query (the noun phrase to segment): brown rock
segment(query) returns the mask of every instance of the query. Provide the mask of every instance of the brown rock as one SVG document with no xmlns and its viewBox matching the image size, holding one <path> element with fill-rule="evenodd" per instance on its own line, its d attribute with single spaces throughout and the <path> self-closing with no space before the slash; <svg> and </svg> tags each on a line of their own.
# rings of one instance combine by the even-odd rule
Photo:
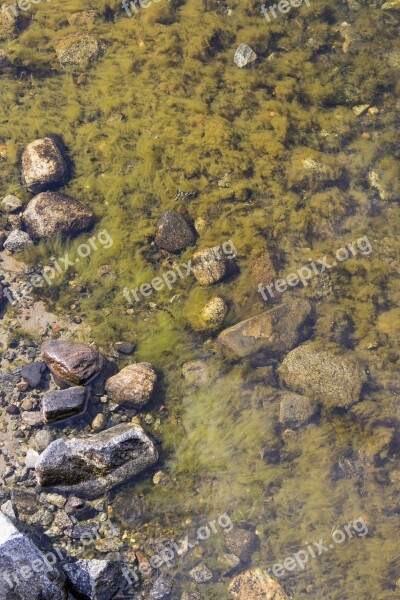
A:
<svg viewBox="0 0 400 600">
<path fill-rule="evenodd" d="M 258 545 L 258 537 L 252 532 L 245 529 L 236 528 L 226 534 L 226 547 L 231 553 L 239 558 L 242 562 L 246 562 L 250 560 L 252 554 L 256 549 Z"/>
<path fill-rule="evenodd" d="M 23 215 L 23 220 L 26 228 L 29 234 L 33 239 L 48 238 L 56 236 L 67 236 L 74 235 L 91 227 L 94 221 L 94 216 L 92 211 L 81 202 L 59 192 L 42 192 L 33 198 L 29 203 Z"/>
<path fill-rule="evenodd" d="M 161 248 L 170 252 L 175 253 L 185 249 L 186 247 L 195 245 L 196 237 L 193 229 L 189 225 L 183 216 L 178 213 L 171 211 L 165 211 L 162 215 L 157 227 L 155 239 L 156 244 Z"/>
<path fill-rule="evenodd" d="M 59 379 L 62 383 L 68 386 L 76 386 L 85 385 L 93 381 L 102 371 L 106 365 L 106 359 L 95 349 L 85 344 L 76 342 L 64 341 L 47 341 L 42 346 L 41 351 L 43 359 L 55 377 Z"/>
<path fill-rule="evenodd" d="M 276 278 L 277 274 L 275 269 L 269 252 L 266 249 L 261 255 L 255 258 L 251 265 L 251 271 L 252 277 L 256 285 L 260 284 L 265 287 L 272 283 Z"/>
<path fill-rule="evenodd" d="M 135 408 L 141 408 L 149 401 L 154 388 L 157 376 L 152 366 L 148 363 L 135 363 L 124 368 L 116 375 L 110 378 L 106 383 L 105 389 L 115 403 L 122 404 L 127 404 Z"/>
<path fill-rule="evenodd" d="M 99 10 L 92 9 L 88 10 L 81 11 L 71 14 L 68 18 L 68 22 L 72 25 L 79 26 L 94 23 L 100 16 Z"/>
<path fill-rule="evenodd" d="M 237 600 L 288 600 L 288 597 L 279 583 L 264 574 L 261 569 L 253 569 L 240 574 L 233 578 L 229 585 L 229 591 L 232 597 Z"/>
<path fill-rule="evenodd" d="M 261 353 L 268 355 L 284 354 L 293 348 L 306 333 L 308 320 L 312 309 L 311 304 L 306 300 L 297 299 L 290 303 L 282 304 L 260 314 L 245 320 L 221 332 L 218 338 L 218 342 L 224 353 L 236 357 L 245 357 Z"/>
<path fill-rule="evenodd" d="M 54 44 L 57 56 L 63 68 L 77 66 L 84 67 L 87 63 L 91 63 L 101 55 L 104 51 L 104 47 L 100 40 L 95 36 L 85 32 L 74 32 L 63 36 L 55 40 Z"/>
<path fill-rule="evenodd" d="M 66 150 L 62 141 L 58 136 L 49 136 L 44 138 L 33 140 L 25 149 L 22 156 L 22 180 L 24 185 L 32 192 L 36 194 L 42 191 L 57 187 L 67 182 L 69 175 L 69 166 L 66 154 Z"/>
</svg>

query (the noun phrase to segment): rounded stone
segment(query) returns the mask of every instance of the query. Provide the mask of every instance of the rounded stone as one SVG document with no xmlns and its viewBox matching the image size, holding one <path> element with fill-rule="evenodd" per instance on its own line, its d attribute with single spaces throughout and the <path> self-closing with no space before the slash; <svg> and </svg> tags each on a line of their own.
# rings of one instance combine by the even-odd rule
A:
<svg viewBox="0 0 400 600">
<path fill-rule="evenodd" d="M 105 387 L 106 391 L 114 402 L 118 404 L 126 404 L 136 408 L 142 408 L 150 400 L 157 377 L 156 372 L 150 363 L 134 363 L 124 368 L 117 374 L 107 380 Z"/>
<path fill-rule="evenodd" d="M 214 330 L 219 328 L 222 324 L 225 318 L 228 308 L 226 303 L 223 298 L 219 297 L 214 297 L 205 305 L 201 312 L 201 319 L 203 324 L 206 329 Z"/>
<path fill-rule="evenodd" d="M 69 164 L 66 155 L 66 150 L 62 141 L 58 136 L 49 136 L 44 138 L 33 140 L 25 149 L 22 156 L 22 181 L 28 190 L 36 194 L 42 191 L 51 189 L 57 187 L 66 183 L 69 177 Z"/>
<path fill-rule="evenodd" d="M 157 227 L 155 239 L 157 246 L 172 253 L 176 253 L 186 248 L 186 247 L 195 245 L 196 237 L 195 233 L 184 217 L 178 213 L 171 211 L 165 211 L 162 215 Z"/>
<path fill-rule="evenodd" d="M 32 240 L 29 235 L 29 234 L 23 231 L 19 230 L 12 231 L 4 242 L 4 248 L 8 250 L 13 253 L 21 252 L 22 251 L 33 244 Z"/>
</svg>

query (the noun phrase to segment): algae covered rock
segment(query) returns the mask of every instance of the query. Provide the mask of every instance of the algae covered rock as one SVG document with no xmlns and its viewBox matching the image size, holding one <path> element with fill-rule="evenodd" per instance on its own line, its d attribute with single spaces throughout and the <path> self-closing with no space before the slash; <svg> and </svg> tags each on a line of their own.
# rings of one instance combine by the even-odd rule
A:
<svg viewBox="0 0 400 600">
<path fill-rule="evenodd" d="M 153 392 L 154 386 L 157 379 L 157 375 L 151 364 L 142 362 L 129 365 L 124 368 L 117 374 L 107 380 L 105 387 L 106 391 L 110 396 L 112 400 L 118 404 L 125 404 L 135 408 L 139 409 L 146 405 L 149 401 Z"/>
<path fill-rule="evenodd" d="M 58 340 L 50 340 L 42 344 L 41 351 L 43 360 L 56 378 L 68 386 L 78 386 L 87 384 L 100 375 L 106 364 L 106 359 L 96 349 L 82 343 Z"/>
<path fill-rule="evenodd" d="M 68 21 L 71 25 L 80 26 L 94 23 L 101 16 L 98 10 L 93 9 L 86 10 L 80 11 L 73 13 L 68 17 Z"/>
<path fill-rule="evenodd" d="M 288 597 L 279 583 L 271 578 L 264 575 L 261 569 L 256 568 L 245 572 L 238 575 L 231 580 L 228 589 L 233 599 L 240 600 L 288 600 Z"/>
<path fill-rule="evenodd" d="M 293 302 L 282 304 L 260 314 L 245 320 L 221 332 L 218 338 L 218 342 L 224 354 L 235 357 L 247 357 L 261 353 L 271 356 L 288 352 L 306 335 L 312 310 L 311 304 L 306 300 L 294 300 Z"/>
<path fill-rule="evenodd" d="M 33 140 L 25 149 L 22 156 L 22 180 L 24 185 L 32 192 L 36 194 L 42 191 L 51 189 L 64 184 L 68 181 L 69 175 L 69 165 L 64 144 L 58 136 L 49 136 L 44 138 Z"/>
<path fill-rule="evenodd" d="M 205 305 L 201 311 L 200 317 L 202 326 L 202 328 L 209 330 L 214 330 L 219 328 L 222 324 L 225 318 L 228 308 L 223 298 L 219 297 L 214 297 Z"/>
<path fill-rule="evenodd" d="M 41 487 L 50 488 L 60 492 L 66 492 L 90 498 L 95 498 L 116 486 L 131 479 L 156 463 L 158 459 L 158 455 L 155 445 L 140 426 L 131 424 L 120 424 L 102 432 L 86 438 L 59 439 L 52 442 L 40 456 L 36 464 L 36 471 L 38 483 Z"/>
<path fill-rule="evenodd" d="M 16 37 L 18 31 L 19 19 L 14 14 L 11 9 L 11 5 L 4 9 L 6 10 L 0 10 L 0 42 L 12 40 Z"/>
<path fill-rule="evenodd" d="M 24 250 L 29 246 L 33 244 L 32 240 L 29 235 L 29 234 L 23 231 L 19 230 L 14 230 L 9 234 L 7 238 L 4 242 L 4 248 L 8 250 L 13 253 L 20 252 Z"/>
<path fill-rule="evenodd" d="M 7 213 L 11 213 L 18 212 L 23 206 L 23 202 L 16 196 L 12 194 L 7 194 L 2 200 L 0 204 L 0 206 L 1 210 Z"/>
<path fill-rule="evenodd" d="M 212 247 L 198 252 L 193 255 L 193 274 L 200 285 L 205 286 L 211 285 L 219 282 L 232 273 L 235 267 L 233 260 L 228 258 L 219 252 L 216 252 Z"/>
<path fill-rule="evenodd" d="M 312 401 L 308 398 L 294 393 L 288 393 L 281 396 L 279 422 L 285 427 L 297 428 L 306 423 L 315 415 L 318 409 L 317 403 Z"/>
<path fill-rule="evenodd" d="M 65 68 L 69 67 L 82 66 L 92 62 L 100 56 L 104 51 L 104 47 L 100 40 L 94 35 L 84 32 L 77 32 L 65 35 L 55 40 L 54 44 L 57 56 L 61 66 Z"/>
<path fill-rule="evenodd" d="M 178 213 L 171 211 L 166 211 L 162 215 L 158 224 L 155 239 L 156 244 L 161 248 L 170 252 L 175 253 L 185 249 L 186 247 L 195 245 L 196 236 L 194 231 L 183 216 Z"/>
<path fill-rule="evenodd" d="M 226 533 L 225 540 L 226 547 L 230 552 L 232 554 L 239 558 L 241 562 L 248 562 L 250 559 L 252 554 L 256 549 L 258 545 L 258 537 L 252 532 L 248 530 L 240 528 L 234 528 L 233 530 Z"/>
<path fill-rule="evenodd" d="M 286 356 L 278 370 L 281 384 L 298 393 L 303 394 L 313 400 L 321 402 L 326 406 L 333 407 L 348 407 L 359 400 L 362 386 L 367 380 L 367 375 L 364 367 L 348 353 L 341 355 L 331 350 L 326 350 L 314 342 L 309 342 L 294 349 Z"/>
<path fill-rule="evenodd" d="M 75 235 L 90 228 L 94 222 L 94 217 L 93 212 L 89 208 L 79 201 L 59 192 L 43 192 L 32 198 L 23 214 L 23 221 L 28 232 L 33 239 L 37 239 L 50 238 L 56 236 L 70 236 Z"/>
</svg>

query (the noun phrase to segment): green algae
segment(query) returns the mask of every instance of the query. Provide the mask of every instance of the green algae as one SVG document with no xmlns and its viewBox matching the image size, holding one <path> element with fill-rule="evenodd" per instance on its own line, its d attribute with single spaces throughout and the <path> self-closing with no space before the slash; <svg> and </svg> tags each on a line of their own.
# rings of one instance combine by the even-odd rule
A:
<svg viewBox="0 0 400 600">
<path fill-rule="evenodd" d="M 19 37 L 3 46 L 19 70 L 13 77 L 2 75 L 2 109 L 0 117 L 0 145 L 7 146 L 7 158 L 1 162 L 1 193 L 19 193 L 27 203 L 29 195 L 21 189 L 19 162 L 24 145 L 53 131 L 63 137 L 73 163 L 73 178 L 63 190 L 94 208 L 98 221 L 94 234 L 105 228 L 114 242 L 110 248 L 101 247 L 57 278 L 51 287 L 36 292 L 64 310 L 71 307 L 91 325 L 94 341 L 107 349 L 114 341 L 138 339 L 136 359 L 149 361 L 163 374 L 157 401 L 165 404 L 156 433 L 163 441 L 163 466 L 171 480 L 163 489 L 144 481 L 134 488 L 144 491 L 148 503 L 177 534 L 186 532 L 188 516 L 200 525 L 228 510 L 237 525 L 244 523 L 258 529 L 261 545 L 252 562 L 265 568 L 300 549 L 306 542 L 329 536 L 331 529 L 365 514 L 371 530 L 365 539 L 349 540 L 339 548 L 313 561 L 306 573 L 295 574 L 286 582 L 296 598 L 396 598 L 395 583 L 399 569 L 395 496 L 400 484 L 393 479 L 399 446 L 388 442 L 388 428 L 400 415 L 394 401 L 394 374 L 398 369 L 398 230 L 399 218 L 398 73 L 384 57 L 398 46 L 398 21 L 366 5 L 357 14 L 336 3 L 313 2 L 267 24 L 255 0 L 229 4 L 230 14 L 221 2 L 159 1 L 129 20 L 117 1 L 88 3 L 104 17 L 81 28 L 68 24 L 68 16 L 82 8 L 78 0 L 36 3 Z M 280 274 L 284 275 L 367 234 L 374 251 L 368 256 L 358 255 L 329 272 L 333 292 L 319 300 L 311 287 L 285 292 L 316 299 L 315 339 L 337 341 L 339 334 L 369 365 L 373 386 L 348 414 L 325 415 L 296 434 L 283 436 L 277 425 L 279 402 L 276 390 L 245 365 L 232 367 L 216 355 L 214 359 L 222 377 L 202 390 L 194 391 L 183 384 L 180 367 L 186 360 L 208 356 L 213 344 L 191 327 L 205 303 L 214 295 L 222 295 L 229 303 L 228 325 L 263 311 L 266 307 L 249 276 L 251 262 L 267 245 L 277 262 Z M 206 221 L 196 250 L 233 240 L 241 273 L 211 288 L 201 289 L 191 275 L 135 304 L 131 311 L 121 291 L 134 289 L 171 268 L 173 262 L 152 245 L 156 222 L 163 211 L 173 209 Z M 62 70 L 56 59 L 53 40 L 81 29 L 99 37 L 106 49 L 104 55 L 86 69 Z M 72 258 L 90 235 L 83 234 L 74 240 L 42 242 L 24 257 L 32 264 L 44 266 L 68 252 Z M 358 453 L 365 457 L 364 474 L 336 480 L 331 473 L 338 461 Z M 261 58 L 253 69 L 237 70 L 232 59 L 238 43 L 249 43 Z M 194 566 L 204 554 L 214 562 L 224 546 L 219 536 L 203 546 L 191 559 Z M 356 117 L 351 107 L 367 103 L 379 108 L 379 114 Z M 226 598 L 224 584 L 206 585 L 208 597 Z M 173 259 L 179 264 L 192 258 L 192 249 Z M 378 173 L 378 188 L 368 184 L 371 169 Z M 158 532 L 160 516 L 149 526 Z M 341 23 L 351 23 L 345 36 Z"/>
</svg>

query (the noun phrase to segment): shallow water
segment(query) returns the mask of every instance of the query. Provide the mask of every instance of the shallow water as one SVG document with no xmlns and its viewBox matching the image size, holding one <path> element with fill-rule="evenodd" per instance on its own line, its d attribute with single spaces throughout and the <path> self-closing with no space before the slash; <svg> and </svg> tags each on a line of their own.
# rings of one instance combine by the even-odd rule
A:
<svg viewBox="0 0 400 600">
<path fill-rule="evenodd" d="M 128 19 L 117 1 L 88 4 L 106 16 L 86 27 L 105 42 L 105 54 L 88 67 L 65 72 L 58 64 L 52 42 L 60 35 L 85 28 L 68 25 L 67 16 L 83 8 L 79 2 L 50 1 L 34 5 L 23 33 L 3 47 L 19 68 L 18 76 L 3 75 L 0 144 L 7 146 L 1 165 L 1 192 L 30 197 L 20 186 L 20 153 L 30 140 L 55 132 L 66 141 L 74 175 L 63 191 L 93 207 L 98 219 L 94 235 L 105 228 L 114 243 L 108 249 L 101 245 L 41 293 L 60 310 L 70 309 L 92 327 L 93 340 L 106 350 L 117 340 L 138 340 L 135 360 L 150 361 L 163 376 L 151 411 L 155 421 L 146 428 L 162 442 L 162 468 L 170 477 L 166 486 L 155 486 L 147 475 L 131 491 L 144 493 L 150 520 L 138 531 L 127 531 L 138 543 L 141 534 L 184 536 L 226 512 L 236 527 L 243 525 L 257 531 L 261 543 L 249 566 L 267 568 L 321 537 L 329 541 L 332 529 L 364 517 L 369 534 L 348 539 L 279 581 L 294 598 L 386 600 L 399 597 L 400 558 L 398 554 L 400 466 L 398 461 L 399 385 L 398 343 L 400 338 L 398 229 L 399 225 L 399 12 L 381 10 L 380 4 L 319 2 L 297 8 L 269 23 L 262 16 L 259 4 L 161 0 Z M 328 272 L 325 295 L 322 282 L 287 290 L 284 298 L 306 296 L 315 302 L 316 324 L 311 337 L 324 343 L 340 343 L 343 353 L 353 349 L 368 366 L 370 378 L 358 403 L 348 411 L 326 410 L 300 431 L 285 435 L 279 430 L 277 386 L 266 383 L 265 366 L 232 365 L 214 350 L 213 336 L 197 331 L 198 312 L 208 299 L 221 294 L 230 304 L 225 326 L 266 310 L 250 270 L 252 262 L 267 246 L 282 276 L 366 236 L 373 251 L 357 254 Z M 161 274 L 171 264 L 152 242 L 159 214 L 172 208 L 203 225 L 196 250 L 233 241 L 240 273 L 213 287 L 200 288 L 191 275 L 129 307 L 122 290 L 135 288 Z M 229 598 L 218 557 L 225 550 L 218 533 L 177 564 L 180 573 L 173 597 L 189 584 L 188 571 L 202 559 L 215 573 L 213 582 L 197 586 L 209 598 Z M 193 390 L 182 380 L 181 364 L 210 354 L 219 376 L 207 389 Z M 59 241 L 38 245 L 26 258 L 34 265 L 68 253 L 73 257 L 88 235 L 63 243 Z M 251 69 L 237 69 L 232 58 L 239 43 L 249 43 L 260 59 Z M 347 459 L 358 466 L 345 476 L 337 475 L 338 465 Z M 193 248 L 173 259 L 180 264 L 191 259 Z M 352 107 L 366 104 L 365 112 L 357 117 Z"/>
</svg>

